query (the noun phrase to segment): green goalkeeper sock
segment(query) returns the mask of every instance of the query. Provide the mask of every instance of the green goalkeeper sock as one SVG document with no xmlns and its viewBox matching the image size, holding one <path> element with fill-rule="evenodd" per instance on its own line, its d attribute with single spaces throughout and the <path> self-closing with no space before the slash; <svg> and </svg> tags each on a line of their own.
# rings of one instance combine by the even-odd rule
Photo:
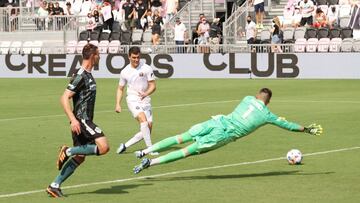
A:
<svg viewBox="0 0 360 203">
<path fill-rule="evenodd" d="M 174 145 L 183 143 L 188 142 L 192 140 L 192 138 L 190 134 L 186 132 L 182 134 L 167 138 L 161 141 L 156 143 L 147 150 L 143 150 L 147 153 L 152 152 L 157 152 L 157 151 L 169 148 L 169 147 Z"/>
<path fill-rule="evenodd" d="M 68 157 L 69 156 L 78 155 L 97 155 L 98 153 L 97 145 L 91 144 L 93 145 L 83 145 L 69 148 L 67 152 Z"/>
<path fill-rule="evenodd" d="M 181 159 L 191 155 L 197 154 L 198 152 L 198 145 L 196 142 L 192 144 L 183 149 L 172 152 L 158 158 L 157 159 L 159 160 L 153 159 L 152 161 L 152 165 L 159 164 L 167 163 Z"/>
<path fill-rule="evenodd" d="M 61 171 L 59 175 L 55 178 L 54 183 L 58 184 L 60 186 L 68 177 L 72 175 L 75 170 L 79 165 L 74 159 L 70 159 L 64 166 Z"/>
</svg>

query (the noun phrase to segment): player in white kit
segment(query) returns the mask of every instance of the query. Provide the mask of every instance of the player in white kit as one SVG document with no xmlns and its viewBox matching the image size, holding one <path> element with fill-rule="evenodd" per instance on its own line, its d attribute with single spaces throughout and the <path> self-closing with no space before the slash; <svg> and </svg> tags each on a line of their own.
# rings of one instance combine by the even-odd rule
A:
<svg viewBox="0 0 360 203">
<path fill-rule="evenodd" d="M 127 85 L 127 95 L 126 99 L 129 111 L 131 112 L 133 116 L 139 123 L 140 127 L 140 131 L 137 133 L 129 140 L 125 143 L 121 143 L 117 151 L 118 154 L 125 152 L 127 148 L 143 139 L 144 139 L 146 146 L 150 147 L 152 144 L 150 136 L 152 127 L 152 117 L 151 100 L 150 95 L 154 92 L 156 88 L 155 77 L 152 68 L 148 65 L 144 63 L 140 63 L 140 47 L 131 47 L 128 54 L 130 62 L 121 72 L 120 77 L 119 84 L 117 90 L 116 99 L 116 103 L 115 112 L 120 113 L 122 109 L 120 104 L 122 99 L 124 87 Z M 153 153 L 152 155 L 157 155 L 157 153 Z"/>
</svg>

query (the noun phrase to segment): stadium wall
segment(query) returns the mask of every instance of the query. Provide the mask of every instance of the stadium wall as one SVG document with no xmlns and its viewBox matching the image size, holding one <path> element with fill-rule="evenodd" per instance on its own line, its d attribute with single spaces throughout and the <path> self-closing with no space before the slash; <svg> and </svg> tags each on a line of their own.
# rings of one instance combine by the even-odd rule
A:
<svg viewBox="0 0 360 203">
<path fill-rule="evenodd" d="M 172 54 L 142 55 L 142 61 L 152 66 L 154 70 L 154 74 L 159 78 L 268 78 L 285 78 L 308 79 L 360 79 L 360 53 L 288 53 L 284 54 L 262 53 L 232 53 L 222 54 L 218 53 L 216 54 Z M 57 54 L 43 55 L 0 55 L 0 78 L 59 78 L 71 76 L 75 69 L 80 66 L 82 59 L 81 55 L 63 54 Z M 103 54 L 100 59 L 99 66 L 95 68 L 93 73 L 96 78 L 118 78 L 121 71 L 129 61 L 126 54 Z"/>
</svg>

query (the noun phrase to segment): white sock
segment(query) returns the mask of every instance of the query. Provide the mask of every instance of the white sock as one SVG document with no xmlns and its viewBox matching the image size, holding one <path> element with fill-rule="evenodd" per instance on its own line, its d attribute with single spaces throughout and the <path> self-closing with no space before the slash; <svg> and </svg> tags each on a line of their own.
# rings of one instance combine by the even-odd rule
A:
<svg viewBox="0 0 360 203">
<path fill-rule="evenodd" d="M 144 122 L 140 123 L 140 130 L 142 133 L 146 146 L 148 147 L 152 146 L 152 144 L 150 136 L 150 128 L 149 130 L 148 122 Z"/>
<path fill-rule="evenodd" d="M 49 185 L 54 188 L 59 188 L 61 186 L 57 183 L 54 182 Z"/>
<path fill-rule="evenodd" d="M 135 144 L 141 140 L 143 139 L 142 133 L 141 131 L 136 134 L 129 140 L 125 143 L 125 147 L 127 148 Z"/>
</svg>

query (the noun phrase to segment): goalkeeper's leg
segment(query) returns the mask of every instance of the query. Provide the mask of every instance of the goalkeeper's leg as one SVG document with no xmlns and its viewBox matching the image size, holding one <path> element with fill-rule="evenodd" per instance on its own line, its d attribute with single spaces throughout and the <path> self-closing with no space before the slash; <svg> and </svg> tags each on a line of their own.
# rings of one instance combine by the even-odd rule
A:
<svg viewBox="0 0 360 203">
<path fill-rule="evenodd" d="M 191 135 L 187 132 L 185 132 L 185 133 L 167 138 L 160 141 L 156 143 L 150 147 L 146 149 L 141 151 L 141 157 L 152 152 L 157 152 L 168 148 L 174 145 L 179 144 L 185 143 L 193 140 Z"/>
</svg>

